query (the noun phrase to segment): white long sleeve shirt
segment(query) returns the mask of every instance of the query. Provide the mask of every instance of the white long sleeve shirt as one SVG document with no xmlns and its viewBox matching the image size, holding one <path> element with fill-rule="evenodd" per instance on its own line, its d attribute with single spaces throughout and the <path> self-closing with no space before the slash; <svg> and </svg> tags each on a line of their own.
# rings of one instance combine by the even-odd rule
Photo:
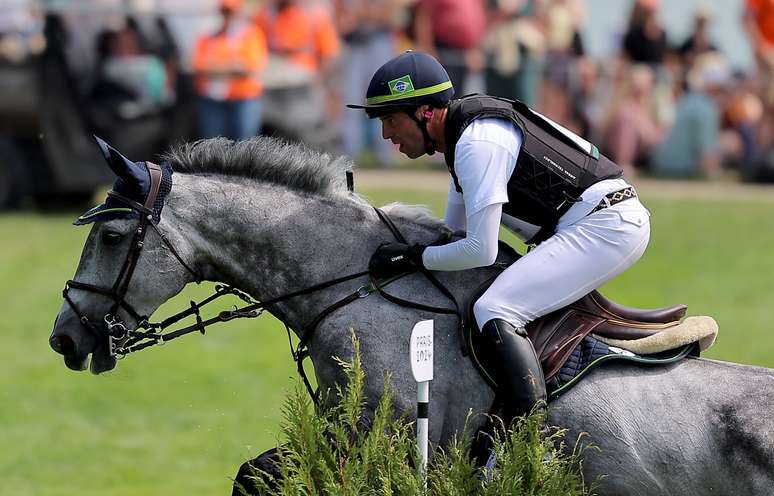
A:
<svg viewBox="0 0 774 496">
<path fill-rule="evenodd" d="M 427 248 L 423 254 L 423 264 L 430 270 L 462 270 L 490 265 L 495 261 L 498 250 L 499 227 L 501 223 L 524 241 L 538 233 L 540 227 L 502 213 L 502 205 L 508 202 L 507 184 L 515 169 L 523 138 L 521 130 L 509 121 L 495 118 L 483 118 L 474 121 L 464 130 L 455 148 L 455 171 L 464 194 L 457 192 L 451 180 L 449 188 L 444 222 L 452 229 L 466 231 L 466 237 L 450 244 Z M 622 179 L 610 179 L 596 183 L 585 190 L 580 201 L 574 204 L 560 219 L 556 229 L 572 224 L 584 217 L 597 205 L 604 195 L 627 187 L 628 183 Z"/>
<path fill-rule="evenodd" d="M 456 191 L 453 182 L 450 183 L 445 220 L 453 230 L 467 230 L 465 238 L 443 246 L 429 247 L 423 252 L 423 264 L 431 270 L 461 270 L 493 264 L 497 254 L 500 223 L 503 217 L 502 205 L 508 202 L 507 184 L 515 168 L 522 141 L 521 131 L 511 123 L 502 119 L 485 119 L 477 119 L 464 130 L 455 148 L 455 171 L 464 195 Z"/>
</svg>

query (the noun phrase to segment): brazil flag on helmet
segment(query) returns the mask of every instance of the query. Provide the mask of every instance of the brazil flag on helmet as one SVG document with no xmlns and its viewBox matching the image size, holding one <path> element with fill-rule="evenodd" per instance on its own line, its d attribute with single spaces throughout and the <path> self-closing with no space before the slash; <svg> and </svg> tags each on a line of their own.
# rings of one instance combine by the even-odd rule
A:
<svg viewBox="0 0 774 496">
<path fill-rule="evenodd" d="M 427 104 L 433 106 L 444 106 L 450 101 L 454 94 L 454 90 L 450 79 L 445 69 L 436 59 L 426 53 L 413 51 L 407 51 L 382 65 L 372 77 L 367 91 L 365 104 L 348 104 L 348 108 L 364 109 L 373 117 L 384 111 L 392 111 L 397 107 L 414 107 Z"/>
</svg>

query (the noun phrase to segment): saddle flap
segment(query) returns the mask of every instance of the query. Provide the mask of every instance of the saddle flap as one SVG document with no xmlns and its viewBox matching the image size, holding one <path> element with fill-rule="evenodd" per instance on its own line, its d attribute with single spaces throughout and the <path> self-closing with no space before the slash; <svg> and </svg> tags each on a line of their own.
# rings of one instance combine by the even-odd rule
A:
<svg viewBox="0 0 774 496">
<path fill-rule="evenodd" d="M 683 305 L 651 310 L 638 309 L 619 305 L 605 298 L 597 291 L 593 291 L 580 299 L 567 306 L 541 317 L 525 326 L 529 337 L 532 342 L 544 372 L 545 379 L 549 380 L 558 373 L 573 351 L 586 336 L 593 332 L 598 336 L 623 340 L 639 339 L 655 335 L 678 325 L 685 314 L 687 307 Z M 490 353 L 483 344 L 473 313 L 473 304 L 493 282 L 494 276 L 474 291 L 468 305 L 468 318 L 469 328 L 464 330 L 465 340 L 474 364 L 492 387 L 497 388 L 496 375 L 486 367 L 491 361 Z"/>
<path fill-rule="evenodd" d="M 566 307 L 549 314 L 527 325 L 526 329 L 541 363 L 546 381 L 556 374 L 578 344 L 586 336 L 606 320 L 602 317 L 578 311 L 571 307 Z"/>
</svg>

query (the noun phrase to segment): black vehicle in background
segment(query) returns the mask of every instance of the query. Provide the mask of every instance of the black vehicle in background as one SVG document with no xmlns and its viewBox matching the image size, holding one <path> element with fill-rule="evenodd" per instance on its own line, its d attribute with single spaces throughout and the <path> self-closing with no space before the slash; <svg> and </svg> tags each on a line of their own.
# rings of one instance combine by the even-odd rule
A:
<svg viewBox="0 0 774 496">
<path fill-rule="evenodd" d="M 196 95 L 193 87 L 192 50 L 198 35 L 215 29 L 218 19 L 217 0 L 170 0 L 155 7 L 133 7 L 134 2 L 127 0 L 11 0 L 13 6 L 0 12 L 0 210 L 22 206 L 57 207 L 68 204 L 74 206 L 90 202 L 96 190 L 110 184 L 114 178 L 105 167 L 92 136 L 99 135 L 133 160 L 152 159 L 174 143 L 196 138 Z M 283 54 L 271 53 L 261 78 L 264 86 L 262 132 L 333 153 L 340 153 L 338 128 L 325 118 L 326 104 L 312 74 L 293 66 Z M 164 70 L 166 97 L 149 101 L 138 94 L 137 75 L 149 57 Z M 30 22 L 7 23 L 13 9 Z M 139 56 L 121 58 L 133 43 Z"/>
<path fill-rule="evenodd" d="M 175 70 L 174 99 L 163 105 L 134 105 L 128 100 L 106 99 L 104 91 L 94 91 L 97 80 L 84 83 L 84 75 L 72 71 L 72 52 L 68 56 L 69 30 L 77 27 L 66 25 L 60 13 L 51 11 L 45 15 L 43 28 L 37 40 L 24 39 L 24 34 L 0 31 L 0 48 L 28 45 L 33 49 L 12 51 L 0 51 L 0 210 L 25 205 L 41 206 L 85 203 L 91 201 L 96 189 L 113 181 L 98 153 L 92 135 L 99 135 L 132 158 L 151 158 L 166 148 L 170 143 L 189 138 L 193 119 L 191 114 L 193 95 L 189 77 Z M 168 47 L 166 56 L 175 57 L 174 49 Z M 160 17 L 157 24 L 163 29 L 165 23 Z M 94 45 L 98 51 L 100 44 L 96 38 Z"/>
</svg>

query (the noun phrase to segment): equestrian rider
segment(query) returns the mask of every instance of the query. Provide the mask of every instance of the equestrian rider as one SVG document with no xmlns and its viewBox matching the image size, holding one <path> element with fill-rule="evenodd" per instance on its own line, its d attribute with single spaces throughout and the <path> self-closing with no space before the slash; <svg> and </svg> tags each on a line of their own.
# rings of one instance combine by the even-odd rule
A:
<svg viewBox="0 0 774 496">
<path fill-rule="evenodd" d="M 482 95 L 472 95 L 453 100 L 454 90 L 445 69 L 429 54 L 409 50 L 378 68 L 368 87 L 365 105 L 348 105 L 365 110 L 369 117 L 381 119 L 384 138 L 399 146 L 400 151 L 412 159 L 438 151 L 444 155 L 451 177 L 444 222 L 452 229 L 466 232 L 465 238 L 439 247 L 393 243 L 380 246 L 372 256 L 369 268 L 374 277 L 382 278 L 423 267 L 435 271 L 462 270 L 494 264 L 498 251 L 499 224 L 503 224 L 534 248 L 501 273 L 474 305 L 475 318 L 498 363 L 494 364 L 503 393 L 505 419 L 525 414 L 547 396 L 541 366 L 524 328 L 529 322 L 581 298 L 633 265 L 643 254 L 650 237 L 649 214 L 630 185 L 622 177 L 622 169 L 598 152 L 595 146 L 518 102 Z"/>
</svg>

